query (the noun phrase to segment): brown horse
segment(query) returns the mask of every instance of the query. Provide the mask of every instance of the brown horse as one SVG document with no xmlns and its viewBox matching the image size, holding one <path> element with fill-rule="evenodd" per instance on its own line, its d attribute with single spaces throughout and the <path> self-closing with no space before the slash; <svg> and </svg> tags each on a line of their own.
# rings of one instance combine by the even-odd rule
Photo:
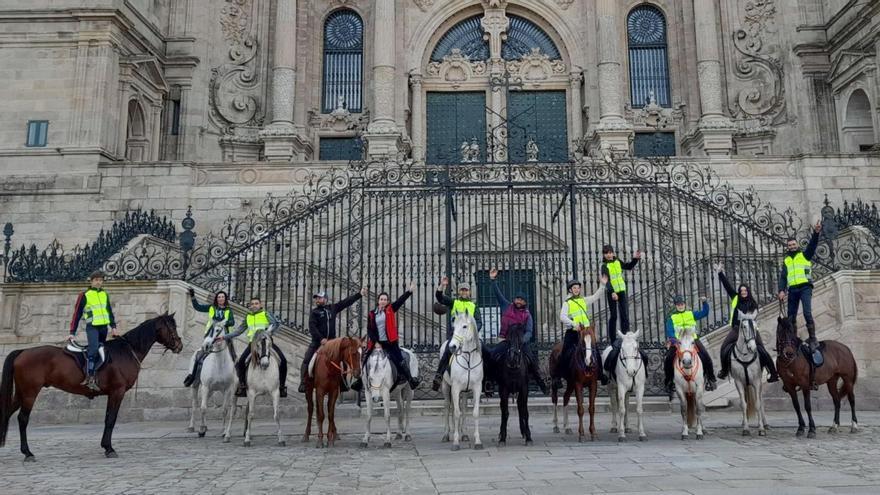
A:
<svg viewBox="0 0 880 495">
<path fill-rule="evenodd" d="M 340 391 L 340 382 L 344 379 L 349 383 L 360 377 L 361 369 L 360 349 L 361 345 L 359 339 L 352 337 L 342 337 L 330 340 L 320 347 L 316 353 L 314 368 L 306 382 L 306 394 L 308 414 L 306 430 L 301 441 L 308 442 L 311 432 L 313 412 L 317 404 L 318 449 L 324 447 L 324 434 L 323 430 L 324 414 L 324 398 L 327 397 L 327 416 L 328 420 L 327 437 L 327 446 L 332 447 L 338 437 L 335 422 L 335 407 Z"/>
<path fill-rule="evenodd" d="M 596 340 L 594 326 L 585 327 L 580 326 L 577 346 L 572 350 L 566 370 L 567 376 L 562 376 L 566 382 L 566 388 L 563 400 L 563 424 L 566 434 L 573 434 L 572 430 L 568 426 L 568 414 L 567 407 L 573 391 L 577 402 L 577 410 L 579 421 L 579 442 L 584 442 L 585 436 L 583 420 L 584 410 L 584 387 L 589 388 L 589 408 L 590 422 L 589 427 L 590 437 L 594 442 L 598 437 L 594 424 L 595 406 L 595 400 L 597 395 L 599 368 L 602 364 L 596 361 L 592 349 L 592 345 Z M 560 342 L 553 347 L 549 359 L 550 371 L 555 370 L 564 345 Z M 553 386 L 551 396 L 554 407 L 554 433 L 559 433 L 557 408 L 558 390 Z"/>
<path fill-rule="evenodd" d="M 120 405 L 126 392 L 136 383 L 140 369 L 140 365 L 156 341 L 177 354 L 183 348 L 173 315 L 165 314 L 145 321 L 121 337 L 106 342 L 104 349 L 110 361 L 97 372 L 97 380 L 101 392 L 96 392 L 81 384 L 83 377 L 83 372 L 77 361 L 61 347 L 45 346 L 12 351 L 5 360 L 0 387 L 0 446 L 4 445 L 11 416 L 17 409 L 22 452 L 25 456 L 25 461 L 35 461 L 34 456 L 28 447 L 26 431 L 31 411 L 38 394 L 43 387 L 53 387 L 67 392 L 92 398 L 101 395 L 108 395 L 104 430 L 101 442 L 106 458 L 118 457 L 110 442 Z"/>
<path fill-rule="evenodd" d="M 797 336 L 796 330 L 787 317 L 779 317 L 777 329 L 777 367 L 783 383 L 783 389 L 789 394 L 798 417 L 799 425 L 796 436 L 803 436 L 805 426 L 797 395 L 797 389 L 801 388 L 804 399 L 804 405 L 809 421 L 808 438 L 814 438 L 816 429 L 812 415 L 810 395 L 812 386 L 810 372 L 811 365 L 802 350 L 802 341 Z M 819 343 L 823 348 L 824 364 L 815 370 L 814 382 L 818 385 L 826 383 L 834 404 L 835 411 L 833 424 L 829 429 L 829 433 L 836 433 L 839 429 L 841 397 L 846 394 L 850 404 L 852 419 L 851 433 L 857 432 L 858 427 L 855 409 L 855 398 L 853 390 L 857 379 L 857 364 L 851 351 L 847 346 L 835 341 L 827 340 Z M 842 386 L 838 389 L 839 380 L 843 381 Z"/>
</svg>

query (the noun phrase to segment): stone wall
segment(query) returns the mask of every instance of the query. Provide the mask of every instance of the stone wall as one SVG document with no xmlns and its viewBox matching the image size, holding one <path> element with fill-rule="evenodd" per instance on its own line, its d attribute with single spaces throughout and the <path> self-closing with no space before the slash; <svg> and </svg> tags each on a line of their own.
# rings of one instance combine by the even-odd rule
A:
<svg viewBox="0 0 880 495">
<path fill-rule="evenodd" d="M 184 350 L 176 355 L 157 345 L 145 359 L 136 387 L 127 393 L 120 414 L 120 421 L 167 420 L 187 420 L 192 397 L 189 389 L 182 386 L 192 355 L 201 343 L 207 316 L 192 309 L 187 292 L 187 285 L 178 281 L 106 283 L 121 333 L 131 329 L 141 322 L 167 311 L 174 314 L 179 333 L 184 343 Z M 0 289 L 0 360 L 13 350 L 41 345 L 60 345 L 66 338 L 76 296 L 84 287 L 78 284 L 4 284 Z M 51 389 L 45 389 L 40 395 L 32 417 L 38 423 L 94 423 L 103 421 L 107 401 L 103 397 L 92 400 Z M 305 338 L 284 328 L 277 342 L 290 361 L 288 383 L 295 390 L 298 385 L 299 367 L 304 351 Z M 289 416 L 301 408 L 302 400 L 294 393 L 284 401 L 285 414 Z M 235 317 L 240 322 L 244 314 L 244 307 L 234 306 Z M 197 296 L 200 301 L 208 301 L 210 295 L 198 289 Z M 239 354 L 244 348 L 244 341 L 240 339 L 235 343 Z M 85 335 L 80 330 L 77 341 L 85 342 Z"/>
</svg>

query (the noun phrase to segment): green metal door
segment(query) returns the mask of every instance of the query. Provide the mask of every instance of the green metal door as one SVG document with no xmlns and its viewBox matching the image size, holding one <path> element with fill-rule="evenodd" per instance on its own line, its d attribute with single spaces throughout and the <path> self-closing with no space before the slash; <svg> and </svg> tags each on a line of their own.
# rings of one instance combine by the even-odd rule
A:
<svg viewBox="0 0 880 495">
<path fill-rule="evenodd" d="M 538 146 L 538 161 L 552 163 L 569 161 L 566 101 L 565 91 L 515 91 L 509 93 L 507 113 L 508 117 L 508 155 L 510 163 L 523 163 L 527 161 L 526 147 L 529 139 L 533 139 Z"/>
<path fill-rule="evenodd" d="M 426 101 L 427 133 L 426 161 L 430 164 L 462 163 L 462 156 L 460 151 L 463 141 L 470 143 L 475 139 L 480 149 L 479 162 L 485 162 L 486 135 L 486 119 L 485 92 L 428 92 Z"/>
</svg>

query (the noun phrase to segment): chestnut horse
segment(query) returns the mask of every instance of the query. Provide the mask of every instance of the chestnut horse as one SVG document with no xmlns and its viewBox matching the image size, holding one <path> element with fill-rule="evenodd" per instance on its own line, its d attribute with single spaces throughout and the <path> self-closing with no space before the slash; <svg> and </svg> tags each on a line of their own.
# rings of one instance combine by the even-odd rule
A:
<svg viewBox="0 0 880 495">
<path fill-rule="evenodd" d="M 306 384 L 306 394 L 308 414 L 306 430 L 301 441 L 308 442 L 311 432 L 313 411 L 317 405 L 318 448 L 325 447 L 323 430 L 324 414 L 324 398 L 327 397 L 327 416 L 328 420 L 327 437 L 327 446 L 333 446 L 338 436 L 335 423 L 335 407 L 340 391 L 340 381 L 345 380 L 348 386 L 361 375 L 360 343 L 359 339 L 352 337 L 341 337 L 327 341 L 315 354 Z"/>
<path fill-rule="evenodd" d="M 573 391 L 577 402 L 577 410 L 579 421 L 579 442 L 584 442 L 585 436 L 583 421 L 584 409 L 584 387 L 589 389 L 589 410 L 590 420 L 589 429 L 591 440 L 596 440 L 598 436 L 594 425 L 595 401 L 597 395 L 599 367 L 601 363 L 595 361 L 592 346 L 596 339 L 593 325 L 586 327 L 580 326 L 577 346 L 571 353 L 569 363 L 566 367 L 567 375 L 562 377 L 567 382 L 563 400 L 563 424 L 566 434 L 572 434 L 568 421 L 568 412 L 567 408 Z M 559 342 L 553 347 L 549 359 L 550 370 L 554 370 L 562 352 L 563 343 Z M 552 402 L 554 406 L 554 433 L 559 433 L 557 408 L 558 394 L 557 388 L 553 387 L 551 394 Z"/>
<path fill-rule="evenodd" d="M 38 394 L 43 387 L 53 387 L 67 392 L 92 398 L 101 395 L 108 395 L 104 430 L 101 442 L 106 457 L 114 459 L 117 455 L 111 444 L 111 438 L 121 403 L 125 394 L 137 381 L 141 363 L 156 341 L 175 353 L 179 353 L 183 346 L 177 331 L 173 315 L 165 314 L 145 321 L 121 337 L 107 341 L 104 347 L 109 360 L 97 373 L 97 382 L 101 391 L 96 392 L 81 384 L 83 377 L 83 371 L 75 359 L 62 348 L 51 346 L 42 346 L 10 352 L 4 363 L 0 388 L 0 446 L 4 445 L 11 416 L 17 409 L 22 452 L 25 456 L 25 461 L 35 461 L 34 456 L 28 446 L 26 431 L 31 411 Z"/>
<path fill-rule="evenodd" d="M 783 389 L 789 394 L 798 417 L 799 425 L 796 436 L 803 436 L 805 427 L 797 395 L 797 389 L 801 388 L 804 399 L 804 405 L 809 421 L 808 438 L 815 438 L 816 429 L 812 415 L 810 395 L 812 386 L 810 374 L 811 365 L 804 353 L 802 346 L 803 342 L 797 336 L 797 332 L 787 317 L 779 316 L 777 328 L 777 368 L 783 383 Z M 851 350 L 842 343 L 826 339 L 819 344 L 824 357 L 824 364 L 815 370 L 814 382 L 818 385 L 826 383 L 834 404 L 835 411 L 833 424 L 829 429 L 829 433 L 835 433 L 839 430 L 841 397 L 846 394 L 850 404 L 852 418 L 851 433 L 855 433 L 858 429 L 855 407 L 855 398 L 853 390 L 857 379 L 857 365 Z M 842 380 L 842 386 L 838 389 L 838 384 Z"/>
</svg>

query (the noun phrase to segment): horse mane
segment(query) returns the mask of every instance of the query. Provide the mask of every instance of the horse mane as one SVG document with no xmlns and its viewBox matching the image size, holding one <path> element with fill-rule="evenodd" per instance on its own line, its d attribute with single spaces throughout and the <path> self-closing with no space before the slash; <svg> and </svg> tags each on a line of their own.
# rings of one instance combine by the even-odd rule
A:
<svg viewBox="0 0 880 495">
<path fill-rule="evenodd" d="M 329 359 L 334 360 L 340 359 L 344 345 L 351 338 L 347 337 L 337 337 L 337 338 L 329 340 L 321 346 L 321 352 L 326 355 Z"/>
<path fill-rule="evenodd" d="M 525 329 L 523 325 L 519 324 L 509 326 L 511 327 L 508 329 L 507 340 L 510 340 L 511 345 L 518 346 L 523 343 L 523 336 Z"/>
<path fill-rule="evenodd" d="M 169 317 L 166 313 L 153 318 L 146 320 L 138 325 L 133 329 L 124 333 L 120 339 L 114 339 L 107 342 L 105 346 L 108 350 L 120 345 L 115 343 L 119 340 L 125 340 L 133 348 L 137 351 L 148 351 L 156 341 L 157 336 L 156 327 L 159 321 Z"/>
</svg>

